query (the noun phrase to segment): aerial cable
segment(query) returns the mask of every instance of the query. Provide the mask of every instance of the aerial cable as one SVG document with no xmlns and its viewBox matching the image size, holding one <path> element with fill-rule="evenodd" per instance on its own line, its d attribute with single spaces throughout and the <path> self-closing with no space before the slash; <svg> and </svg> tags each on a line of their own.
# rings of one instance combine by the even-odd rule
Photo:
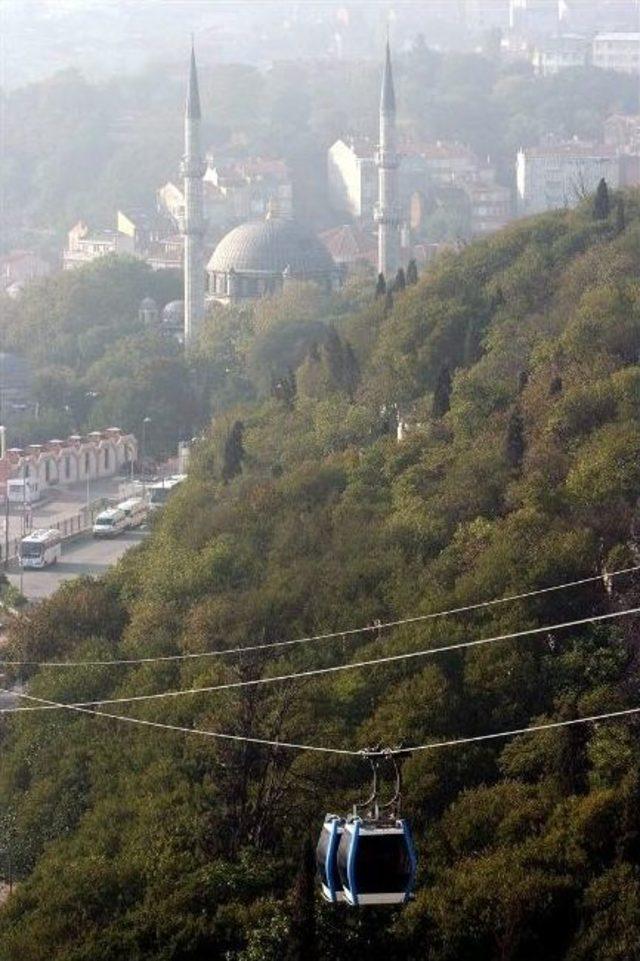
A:
<svg viewBox="0 0 640 961">
<path fill-rule="evenodd" d="M 63 661 L 8 660 L 0 658 L 0 667 L 71 668 L 88 667 L 134 666 L 155 663 L 193 660 L 282 648 L 313 642 L 340 638 L 344 639 L 362 634 L 376 632 L 435 619 L 459 614 L 526 599 L 599 581 L 607 582 L 612 578 L 640 571 L 640 565 L 629 567 L 529 591 L 440 611 L 383 622 L 378 622 L 364 626 L 297 638 L 211 651 L 132 658 L 100 660 Z"/>
<path fill-rule="evenodd" d="M 307 744 L 219 732 L 165 723 L 115 714 L 78 705 L 65 704 L 1 688 L 0 693 L 12 694 L 31 701 L 35 701 L 49 708 L 57 708 L 145 727 L 201 736 L 222 740 L 303 751 L 364 758 L 385 757 L 396 755 L 408 755 L 414 752 L 456 747 L 468 744 L 511 737 L 579 725 L 631 717 L 640 714 L 640 706 L 559 721 L 551 721 L 523 727 L 484 734 L 397 748 L 387 748 L 376 750 L 358 750 Z"/>
<path fill-rule="evenodd" d="M 551 633 L 557 630 L 598 623 L 640 613 L 640 607 L 591 616 L 572 621 L 534 628 L 426 649 L 314 669 L 282 675 L 268 676 L 245 680 L 235 681 L 204 687 L 169 691 L 109 699 L 102 699 L 61 705 L 79 708 L 157 700 L 182 696 L 243 688 L 301 679 L 366 667 L 374 666 L 491 644 L 497 642 L 546 633 Z M 58 704 L 50 706 L 0 709 L 0 714 L 19 713 L 57 709 Z"/>
</svg>

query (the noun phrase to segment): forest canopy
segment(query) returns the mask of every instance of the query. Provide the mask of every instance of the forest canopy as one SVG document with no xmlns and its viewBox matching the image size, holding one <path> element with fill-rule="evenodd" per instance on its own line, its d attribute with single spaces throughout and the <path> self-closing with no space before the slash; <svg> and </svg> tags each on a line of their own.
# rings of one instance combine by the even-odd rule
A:
<svg viewBox="0 0 640 961">
<path fill-rule="evenodd" d="M 148 539 L 103 579 L 71 582 L 12 629 L 10 655 L 21 660 L 99 660 L 208 652 L 312 635 L 449 609 L 631 567 L 640 560 L 640 196 L 616 194 L 609 217 L 594 218 L 593 202 L 521 222 L 436 263 L 412 286 L 376 300 L 363 279 L 335 298 L 317 300 L 304 286 L 247 314 L 222 313 L 210 318 L 194 364 L 207 372 L 214 421 L 197 447 L 188 482 L 166 507 Z M 628 961 L 640 952 L 640 727 L 630 718 L 413 753 L 403 761 L 405 812 L 412 822 L 419 855 L 417 899 L 403 911 L 357 912 L 310 903 L 303 882 L 305 841 L 316 837 L 326 811 L 347 811 L 366 788 L 367 770 L 360 760 L 148 729 L 106 719 L 49 711 L 0 720 L 0 834 L 18 883 L 0 914 L 1 961 L 158 961 L 306 959 L 412 961 Z M 376 744 L 424 745 L 638 706 L 639 620 L 623 618 L 327 676 L 117 706 L 113 712 L 183 727 L 357 750 Z M 201 687 L 414 651 L 597 616 L 640 605 L 639 576 L 630 574 L 463 614 L 289 647 L 118 668 L 31 669 L 23 675 L 33 695 L 67 703 Z"/>
</svg>

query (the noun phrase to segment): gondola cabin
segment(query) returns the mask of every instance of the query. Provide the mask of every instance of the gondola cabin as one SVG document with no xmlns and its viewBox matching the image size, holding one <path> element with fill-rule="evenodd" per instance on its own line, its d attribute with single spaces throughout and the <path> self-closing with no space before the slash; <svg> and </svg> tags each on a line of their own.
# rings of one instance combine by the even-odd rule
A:
<svg viewBox="0 0 640 961">
<path fill-rule="evenodd" d="M 415 883 L 416 867 L 416 857 L 408 823 L 402 819 L 393 819 L 372 821 L 356 817 L 344 823 L 338 848 L 337 861 L 338 872 L 345 900 L 352 906 L 369 905 L 387 905 L 404 903 L 409 900 Z"/>
<path fill-rule="evenodd" d="M 316 851 L 317 867 L 321 885 L 321 892 L 324 899 L 329 902 L 333 903 L 344 900 L 344 896 L 337 866 L 337 854 L 345 823 L 344 819 L 333 815 L 327 815 L 321 832 Z"/>
</svg>

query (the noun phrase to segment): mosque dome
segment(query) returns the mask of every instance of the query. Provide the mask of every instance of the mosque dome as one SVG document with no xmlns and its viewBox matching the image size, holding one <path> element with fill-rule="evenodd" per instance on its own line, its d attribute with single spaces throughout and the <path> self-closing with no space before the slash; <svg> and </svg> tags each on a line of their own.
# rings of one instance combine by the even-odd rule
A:
<svg viewBox="0 0 640 961">
<path fill-rule="evenodd" d="M 153 309 L 157 309 L 157 304 L 155 300 L 149 296 L 145 296 L 140 303 L 140 309 L 143 310 Z"/>
<path fill-rule="evenodd" d="M 179 326 L 183 325 L 184 321 L 184 301 L 180 300 L 176 300 L 166 304 L 162 311 L 162 322 L 165 324 Z"/>
<path fill-rule="evenodd" d="M 333 260 L 325 247 L 318 238 L 295 221 L 275 218 L 261 221 L 248 222 L 233 229 L 219 242 L 210 260 L 207 268 L 210 273 L 226 273 L 233 269 L 237 273 L 243 273 L 281 275 L 287 267 L 292 276 L 303 279 L 329 275 L 334 268 Z"/>
</svg>

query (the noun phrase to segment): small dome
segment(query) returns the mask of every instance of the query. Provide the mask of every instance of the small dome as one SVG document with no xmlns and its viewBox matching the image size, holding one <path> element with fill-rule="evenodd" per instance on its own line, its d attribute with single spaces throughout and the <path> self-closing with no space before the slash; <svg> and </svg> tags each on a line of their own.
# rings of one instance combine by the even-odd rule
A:
<svg viewBox="0 0 640 961">
<path fill-rule="evenodd" d="M 166 304 L 162 312 L 162 319 L 163 323 L 179 325 L 184 323 L 184 301 L 180 300 L 172 301 Z"/>
<path fill-rule="evenodd" d="M 140 310 L 157 310 L 157 304 L 155 300 L 150 296 L 146 296 L 140 303 Z"/>
<path fill-rule="evenodd" d="M 233 229 L 219 242 L 207 266 L 207 271 L 225 273 L 234 270 L 239 273 L 280 274 L 289 266 L 291 275 L 298 277 L 311 277 L 330 274 L 334 266 L 331 256 L 316 236 L 294 221 L 272 218 L 264 221 L 248 222 Z"/>
</svg>

